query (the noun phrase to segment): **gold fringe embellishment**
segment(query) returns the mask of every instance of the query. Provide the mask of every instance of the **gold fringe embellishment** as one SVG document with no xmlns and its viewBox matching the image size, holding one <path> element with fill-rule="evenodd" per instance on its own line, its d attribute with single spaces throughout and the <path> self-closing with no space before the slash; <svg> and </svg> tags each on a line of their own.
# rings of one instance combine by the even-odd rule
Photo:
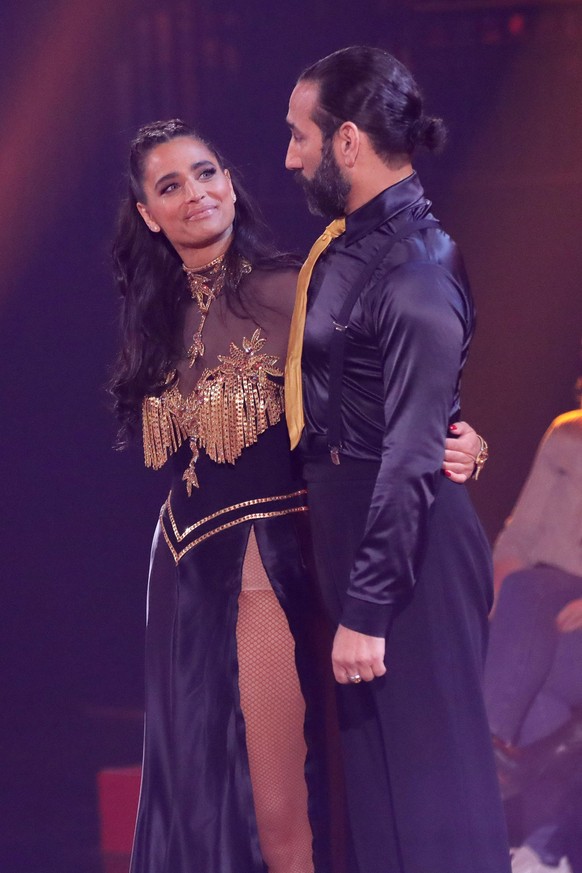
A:
<svg viewBox="0 0 582 873">
<path fill-rule="evenodd" d="M 205 370 L 196 388 L 199 400 L 199 427 L 197 443 L 206 451 L 210 458 L 219 463 L 233 463 L 241 455 L 244 448 L 256 443 L 258 436 L 270 426 L 277 423 L 283 414 L 283 386 L 273 381 L 269 376 L 283 376 L 282 371 L 276 368 L 277 357 L 259 353 L 266 340 L 257 328 L 250 340 L 244 337 L 241 348 L 231 342 L 229 356 L 218 356 L 221 365 L 213 370 Z"/>
<path fill-rule="evenodd" d="M 142 407 L 145 465 L 159 469 L 187 438 L 190 442 L 192 459 L 183 476 L 189 496 L 193 487 L 199 487 L 195 469 L 199 449 L 203 448 L 211 459 L 218 463 L 234 463 L 244 449 L 257 442 L 258 436 L 281 419 L 284 410 L 283 385 L 268 377 L 282 377 L 284 373 L 276 367 L 279 358 L 260 352 L 266 340 L 257 328 L 250 340 L 245 337 L 240 347 L 231 342 L 228 356 L 218 356 L 219 366 L 211 370 L 206 368 L 191 395 L 182 397 L 176 382 L 159 397 L 145 397 Z"/>
<path fill-rule="evenodd" d="M 145 397 L 142 403 L 142 423 L 145 466 L 160 469 L 165 463 L 170 455 L 178 449 L 188 435 L 169 398 L 172 388 L 159 397 L 151 396 Z"/>
</svg>

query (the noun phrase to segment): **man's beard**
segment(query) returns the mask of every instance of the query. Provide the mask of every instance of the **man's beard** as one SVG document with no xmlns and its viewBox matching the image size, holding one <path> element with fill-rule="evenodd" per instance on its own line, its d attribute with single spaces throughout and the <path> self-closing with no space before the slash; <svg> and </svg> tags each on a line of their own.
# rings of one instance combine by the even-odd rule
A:
<svg viewBox="0 0 582 873">
<path fill-rule="evenodd" d="M 297 172 L 295 178 L 304 190 L 309 210 L 312 214 L 322 216 L 327 219 L 344 215 L 346 211 L 347 198 L 350 192 L 351 186 L 342 174 L 335 158 L 331 139 L 326 139 L 323 146 L 321 160 L 311 180 L 306 179 L 301 172 Z"/>
</svg>

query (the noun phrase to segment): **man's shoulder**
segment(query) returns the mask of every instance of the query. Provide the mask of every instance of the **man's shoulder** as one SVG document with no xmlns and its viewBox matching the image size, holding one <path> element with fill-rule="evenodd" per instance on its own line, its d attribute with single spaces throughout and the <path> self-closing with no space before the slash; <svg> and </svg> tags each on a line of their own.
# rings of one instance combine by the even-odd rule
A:
<svg viewBox="0 0 582 873">
<path fill-rule="evenodd" d="M 563 472 L 567 470 L 571 472 L 578 471 L 582 475 L 582 410 L 578 409 L 561 414 L 553 420 L 541 441 L 538 453 L 539 463 L 543 463 Z"/>
<path fill-rule="evenodd" d="M 577 409 L 566 412 L 560 415 L 555 418 L 548 429 L 546 438 L 567 437 L 571 437 L 577 439 L 582 439 L 582 409 Z"/>
<path fill-rule="evenodd" d="M 428 259 L 417 252 L 413 252 L 411 257 L 403 257 L 394 262 L 380 266 L 372 278 L 372 290 L 377 294 L 413 302 L 428 296 L 448 296 L 451 290 L 457 288 L 458 283 L 445 265 L 435 260 Z"/>
<path fill-rule="evenodd" d="M 398 233 L 404 224 L 410 224 L 410 232 L 403 238 L 396 242 L 374 277 L 390 284 L 411 282 L 422 288 L 425 283 L 431 285 L 440 279 L 446 280 L 458 286 L 468 287 L 468 280 L 462 256 L 456 243 L 440 225 L 415 229 L 414 224 L 426 219 L 435 220 L 431 213 L 423 215 L 404 214 L 397 223 L 387 223 L 376 229 L 378 245 L 384 245 L 384 239 L 388 243 L 392 234 Z"/>
</svg>

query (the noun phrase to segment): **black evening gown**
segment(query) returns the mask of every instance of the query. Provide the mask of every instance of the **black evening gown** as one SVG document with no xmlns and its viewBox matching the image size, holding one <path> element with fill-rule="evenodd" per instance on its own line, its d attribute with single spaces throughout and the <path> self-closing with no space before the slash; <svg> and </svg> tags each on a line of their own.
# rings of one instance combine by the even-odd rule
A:
<svg viewBox="0 0 582 873">
<path fill-rule="evenodd" d="M 260 309 L 260 318 L 231 312 L 221 296 L 213 303 L 204 332 L 205 354 L 191 369 L 186 361 L 179 364 L 176 385 L 159 398 L 149 398 L 143 411 L 146 460 L 159 467 L 170 454 L 173 471 L 170 495 L 163 506 L 153 542 L 149 582 L 146 645 L 146 713 L 142 786 L 130 873 L 329 873 L 327 779 L 322 741 L 326 702 L 321 690 L 314 592 L 303 559 L 300 528 L 305 517 L 305 492 L 292 473 L 287 431 L 282 416 L 282 392 L 278 364 L 284 359 L 288 322 L 293 303 L 295 272 L 253 273 L 243 279 L 243 289 Z M 197 310 L 190 305 L 184 315 L 185 348 L 196 326 Z"/>
</svg>

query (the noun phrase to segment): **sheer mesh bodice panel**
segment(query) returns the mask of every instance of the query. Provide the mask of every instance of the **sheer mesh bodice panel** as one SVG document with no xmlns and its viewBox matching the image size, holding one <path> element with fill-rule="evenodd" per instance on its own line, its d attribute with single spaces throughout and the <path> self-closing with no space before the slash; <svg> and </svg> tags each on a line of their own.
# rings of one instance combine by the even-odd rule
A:
<svg viewBox="0 0 582 873">
<path fill-rule="evenodd" d="M 211 305 L 203 331 L 204 353 L 191 368 L 186 360 L 181 361 L 178 366 L 180 392 L 184 396 L 190 394 L 206 370 L 212 370 L 221 365 L 220 357 L 229 358 L 231 342 L 240 348 L 244 338 L 250 339 L 258 328 L 264 343 L 261 349 L 262 353 L 276 358 L 276 366 L 282 370 L 285 362 L 290 320 L 293 308 L 297 274 L 294 269 L 279 271 L 253 271 L 242 279 L 237 294 L 241 305 L 232 312 L 224 295 L 219 296 Z M 185 312 L 183 338 L 184 350 L 188 349 L 200 321 L 200 316 L 196 303 L 191 303 Z"/>
<path fill-rule="evenodd" d="M 216 463 L 234 463 L 245 448 L 254 444 L 261 433 L 280 421 L 283 415 L 283 371 L 296 275 L 294 270 L 272 271 L 256 271 L 244 277 L 230 306 L 224 291 L 211 304 L 200 332 L 202 315 L 196 302 L 189 303 L 184 311 L 182 335 L 184 353 L 174 372 L 168 373 L 169 387 L 159 396 L 146 397 L 142 405 L 145 464 L 159 469 L 187 438 L 194 457 L 184 476 L 189 495 L 198 485 L 195 464 L 201 449 Z M 197 349 L 196 356 L 187 357 L 190 348 Z"/>
</svg>

